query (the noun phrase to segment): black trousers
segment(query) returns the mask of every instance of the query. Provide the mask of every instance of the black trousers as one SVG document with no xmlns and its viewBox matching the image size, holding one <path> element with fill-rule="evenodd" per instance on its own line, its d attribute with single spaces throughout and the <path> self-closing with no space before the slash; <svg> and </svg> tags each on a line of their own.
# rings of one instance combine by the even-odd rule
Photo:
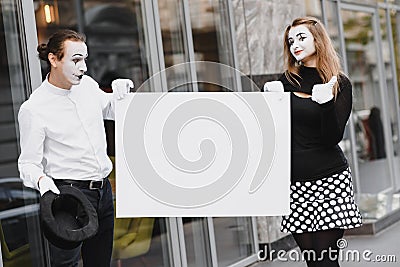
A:
<svg viewBox="0 0 400 267">
<path fill-rule="evenodd" d="M 84 241 L 82 245 L 72 250 L 67 250 L 61 249 L 49 243 L 51 266 L 54 267 L 77 267 L 81 256 L 82 258 L 84 267 L 109 267 L 111 262 L 112 249 L 113 245 L 114 215 L 114 206 L 111 186 L 109 180 L 105 178 L 105 184 L 103 188 L 94 190 L 79 188 L 87 197 L 97 212 L 98 216 L 99 228 L 97 234 L 92 238 Z"/>
</svg>

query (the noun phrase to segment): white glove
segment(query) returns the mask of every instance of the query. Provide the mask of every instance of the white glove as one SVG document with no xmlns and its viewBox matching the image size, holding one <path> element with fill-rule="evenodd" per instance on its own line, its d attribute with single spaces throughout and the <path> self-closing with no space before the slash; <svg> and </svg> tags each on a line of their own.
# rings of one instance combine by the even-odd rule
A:
<svg viewBox="0 0 400 267">
<path fill-rule="evenodd" d="M 280 81 L 270 81 L 272 82 L 267 82 L 265 83 L 263 88 L 264 92 L 284 92 L 284 88 L 282 82 Z"/>
<path fill-rule="evenodd" d="M 113 81 L 112 80 L 111 86 L 113 91 L 114 99 L 115 99 L 119 100 L 124 98 L 130 91 L 131 88 L 134 88 L 134 85 L 132 80 L 128 79 L 117 79 Z"/>
<path fill-rule="evenodd" d="M 322 104 L 327 102 L 331 100 L 334 96 L 332 91 L 333 87 L 337 81 L 337 76 L 333 76 L 329 82 L 324 84 L 317 84 L 313 86 L 311 99 L 319 104 Z"/>
<path fill-rule="evenodd" d="M 52 179 L 46 176 L 44 176 L 39 180 L 38 185 L 41 197 L 42 196 L 49 190 L 56 194 L 60 194 L 60 192 L 59 190 Z"/>
</svg>

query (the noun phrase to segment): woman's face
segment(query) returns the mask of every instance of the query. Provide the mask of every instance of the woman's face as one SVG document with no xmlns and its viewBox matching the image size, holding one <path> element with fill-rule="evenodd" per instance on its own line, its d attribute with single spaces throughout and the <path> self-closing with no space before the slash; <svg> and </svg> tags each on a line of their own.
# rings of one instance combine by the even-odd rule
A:
<svg viewBox="0 0 400 267">
<path fill-rule="evenodd" d="M 293 56 L 297 61 L 301 61 L 305 66 L 314 67 L 316 66 L 315 54 L 316 50 L 313 36 L 309 30 L 305 25 L 298 25 L 291 28 L 288 33 L 288 42 L 290 51 Z"/>
</svg>

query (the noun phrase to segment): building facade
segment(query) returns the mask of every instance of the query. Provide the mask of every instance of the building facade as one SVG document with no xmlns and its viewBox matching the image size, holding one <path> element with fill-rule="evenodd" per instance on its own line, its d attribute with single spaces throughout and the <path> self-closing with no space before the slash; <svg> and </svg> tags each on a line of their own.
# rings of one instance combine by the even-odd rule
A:
<svg viewBox="0 0 400 267">
<path fill-rule="evenodd" d="M 274 80 L 283 70 L 282 39 L 285 28 L 295 17 L 310 15 L 319 18 L 326 26 L 343 63 L 343 69 L 353 83 L 354 107 L 341 146 L 349 160 L 353 173 L 357 200 L 365 223 L 376 221 L 399 210 L 400 168 L 400 115 L 399 111 L 400 65 L 400 0 L 394 0 L 143 0 L 0 0 L 0 69 L 0 225 L 1 253 L 0 266 L 49 266 L 47 245 L 40 233 L 37 192 L 23 187 L 18 177 L 17 160 L 19 154 L 17 117 L 19 108 L 46 75 L 46 67 L 39 60 L 36 53 L 36 44 L 47 42 L 48 37 L 59 28 L 69 28 L 85 33 L 89 50 L 88 73 L 98 81 L 101 88 L 107 91 L 113 78 L 123 77 L 132 79 L 137 88 L 153 75 L 169 68 L 168 75 L 162 75 L 148 91 L 227 91 L 219 86 L 205 83 L 187 84 L 181 82 L 219 76 L 225 77 L 236 91 L 259 91 L 265 81 Z M 288 237 L 279 231 L 280 217 L 209 217 L 205 218 L 132 218 L 116 219 L 113 266 L 246 266 L 258 261 L 257 251 L 264 245 L 270 248 Z M 194 61 L 210 61 L 224 64 L 239 70 L 243 77 L 236 77 L 230 73 L 219 73 L 201 66 L 188 64 L 183 68 L 170 68 L 179 64 Z M 109 157 L 114 158 L 113 122 L 106 122 Z M 244 77 L 252 79 L 260 88 L 246 84 Z M 381 127 L 374 127 L 376 120 Z"/>
</svg>

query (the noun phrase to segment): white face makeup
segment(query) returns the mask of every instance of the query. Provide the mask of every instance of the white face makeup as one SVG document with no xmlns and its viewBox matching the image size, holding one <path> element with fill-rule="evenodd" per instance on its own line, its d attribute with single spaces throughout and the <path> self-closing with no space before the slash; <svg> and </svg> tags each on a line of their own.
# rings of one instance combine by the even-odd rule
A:
<svg viewBox="0 0 400 267">
<path fill-rule="evenodd" d="M 86 59 L 88 55 L 87 51 L 87 47 L 85 43 L 80 41 L 73 41 L 67 40 L 64 44 L 64 56 L 60 61 L 56 61 L 56 68 L 53 68 L 50 75 L 52 79 L 54 85 L 66 89 L 70 89 L 72 85 L 78 85 L 82 79 L 83 75 L 87 70 Z"/>
<path fill-rule="evenodd" d="M 316 51 L 314 42 L 314 38 L 308 28 L 304 25 L 300 25 L 293 27 L 289 30 L 288 37 L 288 41 L 290 49 L 291 54 L 294 56 L 297 61 L 302 61 L 304 65 L 310 65 L 315 64 L 315 53 Z"/>
</svg>

